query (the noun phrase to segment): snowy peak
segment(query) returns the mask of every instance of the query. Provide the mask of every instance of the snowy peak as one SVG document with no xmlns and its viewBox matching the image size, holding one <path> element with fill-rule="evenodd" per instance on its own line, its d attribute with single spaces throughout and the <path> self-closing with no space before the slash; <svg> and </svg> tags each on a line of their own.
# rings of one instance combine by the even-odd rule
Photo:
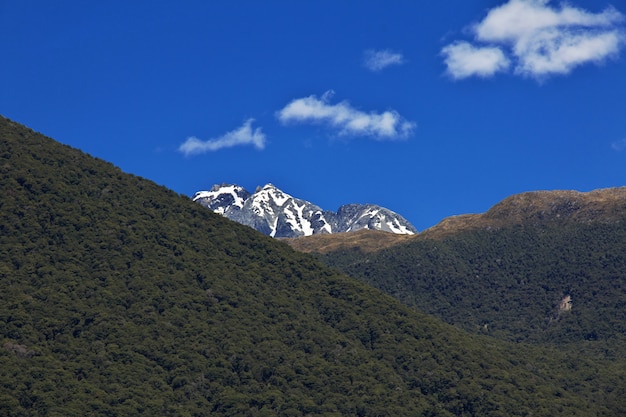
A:
<svg viewBox="0 0 626 417">
<path fill-rule="evenodd" d="M 288 201 L 294 197 L 284 193 L 273 185 L 271 184 L 267 184 L 262 187 L 257 187 L 253 196 L 254 200 L 261 201 L 267 203 L 271 202 L 276 205 L 281 206 Z"/>
<path fill-rule="evenodd" d="M 344 220 L 344 231 L 354 231 L 363 229 L 378 230 L 399 234 L 414 234 L 418 231 L 405 219 L 401 216 L 385 208 L 371 204 L 362 205 L 358 204 L 350 204 L 340 207 L 337 213 L 339 218 Z"/>
<path fill-rule="evenodd" d="M 241 223 L 246 224 L 272 237 L 288 237 L 309 235 L 325 231 L 331 233 L 330 225 L 323 215 L 322 209 L 306 201 L 295 198 L 283 192 L 271 184 L 267 184 L 263 187 L 259 187 L 246 201 L 240 213 L 230 218 Z"/>
<path fill-rule="evenodd" d="M 251 194 L 240 186 L 228 184 L 222 184 L 220 185 L 215 185 L 208 191 L 200 191 L 194 194 L 192 198 L 195 201 L 220 214 L 225 215 L 227 210 L 235 211 L 243 208 L 245 201 L 249 198 Z"/>
<path fill-rule="evenodd" d="M 385 208 L 371 204 L 349 204 L 341 207 L 337 212 L 327 211 L 307 201 L 296 198 L 269 184 L 257 188 L 253 194 L 239 186 L 230 184 L 213 185 L 210 191 L 199 191 L 193 196 L 193 200 L 206 207 L 233 220 L 251 227 L 267 235 L 274 237 L 293 237 L 354 231 L 364 229 L 379 230 L 401 234 L 413 234 L 418 231 L 403 217 Z"/>
</svg>

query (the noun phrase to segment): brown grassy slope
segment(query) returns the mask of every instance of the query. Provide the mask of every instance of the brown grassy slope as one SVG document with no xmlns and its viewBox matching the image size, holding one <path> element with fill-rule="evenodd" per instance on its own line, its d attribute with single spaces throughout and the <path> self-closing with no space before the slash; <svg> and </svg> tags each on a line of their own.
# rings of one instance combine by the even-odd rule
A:
<svg viewBox="0 0 626 417">
<path fill-rule="evenodd" d="M 430 238 L 440 238 L 462 231 L 480 229 L 496 229 L 512 225 L 527 223 L 533 224 L 561 220 L 583 223 L 599 222 L 604 223 L 612 223 L 620 221 L 626 211 L 626 187 L 600 189 L 587 192 L 566 190 L 526 192 L 508 197 L 483 214 L 469 214 L 450 217 L 445 219 L 435 226 L 424 231 L 420 236 Z"/>
<path fill-rule="evenodd" d="M 338 250 L 345 249 L 357 248 L 365 252 L 375 252 L 388 247 L 407 242 L 416 237 L 418 235 L 401 235 L 388 232 L 363 229 L 358 231 L 333 234 L 323 234 L 287 239 L 283 240 L 298 251 L 310 253 L 326 253 Z"/>
</svg>

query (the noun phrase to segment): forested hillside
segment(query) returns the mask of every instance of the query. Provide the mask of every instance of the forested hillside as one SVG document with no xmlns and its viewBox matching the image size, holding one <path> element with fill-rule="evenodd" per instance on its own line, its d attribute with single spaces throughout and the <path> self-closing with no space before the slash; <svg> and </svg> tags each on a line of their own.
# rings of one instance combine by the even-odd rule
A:
<svg viewBox="0 0 626 417">
<path fill-rule="evenodd" d="M 577 416 L 626 414 L 625 363 L 475 336 L 405 306 L 380 291 L 330 269 L 312 257 L 296 252 L 285 244 L 210 212 L 187 198 L 54 141 L 6 119 L 0 120 L 0 416 L 166 415 L 177 416 L 340 416 Z M 512 267 L 514 258 L 502 258 Z"/>
<path fill-rule="evenodd" d="M 611 195 L 610 199 L 595 199 L 592 207 L 582 206 L 564 211 L 562 202 L 556 205 L 549 193 L 541 196 L 553 211 L 529 206 L 511 211 L 512 200 L 518 203 L 526 197 L 507 200 L 479 219 L 473 219 L 482 227 L 461 227 L 456 229 L 444 224 L 407 243 L 376 252 L 365 253 L 357 249 L 342 249 L 329 252 L 322 258 L 329 264 L 392 295 L 406 304 L 435 315 L 448 322 L 472 332 L 491 335 L 501 339 L 551 345 L 619 359 L 626 359 L 626 213 L 623 189 L 596 191 L 594 196 Z M 490 227 L 492 218 L 497 218 L 497 227 Z M 459 224 L 463 219 L 451 219 Z M 558 200 L 563 193 L 555 193 Z"/>
</svg>

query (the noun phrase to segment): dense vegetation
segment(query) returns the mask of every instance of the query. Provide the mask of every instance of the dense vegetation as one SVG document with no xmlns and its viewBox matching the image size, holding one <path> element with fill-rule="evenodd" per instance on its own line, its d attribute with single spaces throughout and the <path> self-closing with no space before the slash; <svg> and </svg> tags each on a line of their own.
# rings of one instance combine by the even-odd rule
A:
<svg viewBox="0 0 626 417">
<path fill-rule="evenodd" d="M 106 162 L 90 157 L 0 117 L 0 413 L 4 416 L 164 415 L 181 416 L 227 415 L 254 416 L 350 415 L 355 416 L 555 416 L 622 415 L 626 413 L 625 364 L 475 336 L 404 306 L 376 289 L 328 269 L 312 257 L 294 251 L 286 245 L 212 213 L 189 200 L 151 182 L 125 173 Z"/>
<path fill-rule="evenodd" d="M 578 222 L 563 218 L 541 222 L 528 222 L 495 229 L 467 230 L 441 238 L 422 238 L 375 253 L 363 253 L 356 249 L 334 251 L 322 257 L 326 262 L 392 295 L 406 304 L 435 315 L 468 331 L 491 335 L 501 339 L 551 345 L 598 354 L 621 360 L 626 359 L 626 209 L 620 222 L 613 217 L 611 221 Z M 571 311 L 560 304 L 569 296 Z"/>
</svg>

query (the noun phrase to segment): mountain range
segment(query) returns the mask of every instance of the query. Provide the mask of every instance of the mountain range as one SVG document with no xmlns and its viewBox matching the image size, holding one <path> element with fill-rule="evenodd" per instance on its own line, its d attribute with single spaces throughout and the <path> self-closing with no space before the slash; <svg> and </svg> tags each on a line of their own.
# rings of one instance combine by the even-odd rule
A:
<svg viewBox="0 0 626 417">
<path fill-rule="evenodd" d="M 490 231 L 517 226 L 537 226 L 561 223 L 585 225 L 597 223 L 617 225 L 625 221 L 626 207 L 626 187 L 615 187 L 582 192 L 571 190 L 549 190 L 526 192 L 507 197 L 484 213 L 455 215 L 445 218 L 437 224 L 417 234 L 404 236 L 388 234 L 384 235 L 365 230 L 359 232 L 332 236 L 320 235 L 287 240 L 290 245 L 299 250 L 312 253 L 324 253 L 358 247 L 367 252 L 373 252 L 411 240 L 440 239 L 450 236 L 457 236 L 462 233 L 481 230 Z"/>
<path fill-rule="evenodd" d="M 337 212 L 324 210 L 310 202 L 293 197 L 270 184 L 257 188 L 253 194 L 238 185 L 222 184 L 213 186 L 210 190 L 196 192 L 192 199 L 202 205 L 230 219 L 251 227 L 269 236 L 279 238 L 288 238 L 318 234 L 333 234 L 367 229 L 384 231 L 399 234 L 413 234 L 418 232 L 405 218 L 385 208 L 372 204 L 349 204 L 341 206 Z"/>
<path fill-rule="evenodd" d="M 626 416 L 626 361 L 623 346 L 624 223 L 619 216 L 610 222 L 522 222 L 510 227 L 473 229 L 438 238 L 376 233 L 406 239 L 403 243 L 366 253 L 355 247 L 336 253 L 335 263 L 351 275 L 323 264 L 320 257 L 296 251 L 285 243 L 218 215 L 173 191 L 0 117 L 0 416 L 360 416 Z M 519 332 L 529 325 L 545 329 L 543 339 Z M 415 307 L 427 297 L 437 311 L 429 314 Z M 619 313 L 602 324 L 608 310 Z"/>
</svg>

